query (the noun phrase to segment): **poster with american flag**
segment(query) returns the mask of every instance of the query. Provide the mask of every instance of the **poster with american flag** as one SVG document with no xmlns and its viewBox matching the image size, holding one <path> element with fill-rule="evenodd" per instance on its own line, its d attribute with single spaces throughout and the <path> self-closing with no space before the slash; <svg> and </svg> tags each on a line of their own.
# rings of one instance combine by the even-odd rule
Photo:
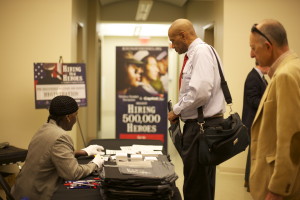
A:
<svg viewBox="0 0 300 200">
<path fill-rule="evenodd" d="M 73 97 L 77 102 L 80 107 L 87 106 L 86 81 L 85 63 L 34 63 L 34 79 L 35 101 L 35 108 L 38 109 L 44 108 L 48 108 L 52 99 L 56 96 L 61 95 L 65 95 Z"/>
</svg>

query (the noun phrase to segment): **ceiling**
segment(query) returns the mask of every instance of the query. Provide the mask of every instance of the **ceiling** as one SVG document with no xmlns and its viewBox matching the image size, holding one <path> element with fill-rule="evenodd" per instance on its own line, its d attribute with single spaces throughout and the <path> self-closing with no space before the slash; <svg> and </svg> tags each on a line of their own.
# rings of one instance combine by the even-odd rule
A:
<svg viewBox="0 0 300 200">
<path fill-rule="evenodd" d="M 183 10 L 185 5 L 190 2 L 211 1 L 215 0 L 99 0 L 100 4 L 103 9 L 103 12 L 114 13 L 111 17 L 115 17 L 114 20 L 105 20 L 99 23 L 97 27 L 98 32 L 100 36 L 136 36 L 143 37 L 162 36 L 166 36 L 170 24 L 161 22 L 160 24 L 149 24 L 148 17 L 151 12 L 153 17 L 153 15 L 158 16 L 157 11 L 158 8 L 162 8 L 155 6 L 158 4 L 164 7 L 164 9 L 169 8 L 177 8 L 177 10 Z M 132 20 L 128 20 L 123 23 L 117 23 L 115 22 L 128 17 L 126 16 L 131 15 Z M 162 12 L 169 16 L 173 13 L 171 9 L 167 9 L 169 10 L 168 14 L 163 10 Z M 112 9 L 112 7 L 116 8 L 120 6 L 122 10 L 118 10 Z M 133 12 L 124 12 L 124 8 L 126 10 L 135 11 Z M 125 13 L 128 15 L 121 15 L 121 13 Z M 170 7 L 165 7 L 163 5 L 167 5 Z M 117 21 L 117 16 L 119 16 Z"/>
<path fill-rule="evenodd" d="M 181 7 L 182 6 L 188 1 L 192 1 L 190 0 L 155 0 L 153 1 L 157 1 L 166 3 L 177 6 Z M 123 2 L 128 1 L 130 0 L 99 0 L 101 5 L 101 6 L 105 6 L 110 4 L 118 2 Z M 194 1 L 202 1 L 200 0 L 191 0 Z"/>
<path fill-rule="evenodd" d="M 141 38 L 156 37 L 167 37 L 167 34 L 170 24 L 152 24 L 132 23 L 99 23 L 97 27 L 98 32 L 100 36 L 137 36 Z"/>
<path fill-rule="evenodd" d="M 108 21 L 167 21 L 171 21 L 167 19 L 175 19 L 174 13 L 178 13 L 181 12 L 181 16 L 183 15 L 187 5 L 191 3 L 211 2 L 216 0 L 99 0 L 102 12 L 101 16 L 101 20 Z"/>
</svg>

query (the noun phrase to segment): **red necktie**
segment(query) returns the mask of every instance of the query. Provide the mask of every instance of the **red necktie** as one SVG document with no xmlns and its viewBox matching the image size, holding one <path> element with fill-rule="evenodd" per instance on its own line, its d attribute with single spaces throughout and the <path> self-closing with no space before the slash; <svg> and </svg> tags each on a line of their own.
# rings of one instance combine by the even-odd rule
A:
<svg viewBox="0 0 300 200">
<path fill-rule="evenodd" d="M 188 57 L 186 53 L 185 55 L 183 65 L 180 73 L 179 80 L 179 91 L 181 87 L 182 76 L 185 65 L 188 59 Z"/>
</svg>

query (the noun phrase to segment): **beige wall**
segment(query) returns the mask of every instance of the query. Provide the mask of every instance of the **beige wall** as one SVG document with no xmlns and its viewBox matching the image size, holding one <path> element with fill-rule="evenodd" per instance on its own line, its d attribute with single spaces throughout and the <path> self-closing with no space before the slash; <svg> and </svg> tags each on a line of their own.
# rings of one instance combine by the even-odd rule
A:
<svg viewBox="0 0 300 200">
<path fill-rule="evenodd" d="M 67 62 L 71 60 L 71 11 L 72 0 L 67 0 L 63 1 L 57 0 L 48 0 L 44 1 L 34 0 L 30 0 L 24 1 L 20 0 L 0 1 L 0 22 L 1 26 L 0 39 L 0 50 L 1 54 L 0 65 L 0 75 L 1 73 L 0 86 L 1 95 L 0 102 L 1 109 L 0 122 L 0 141 L 7 141 L 16 146 L 26 148 L 31 138 L 42 123 L 46 122 L 48 114 L 47 110 L 43 109 L 36 110 L 34 102 L 33 67 L 33 62 L 58 62 L 59 56 L 63 56 L 64 61 Z"/>
<path fill-rule="evenodd" d="M 224 4 L 223 0 L 216 0 L 214 3 L 214 41 L 214 46 L 218 52 L 219 55 L 222 59 L 223 57 L 223 43 L 224 39 L 223 35 L 224 27 L 223 17 L 224 13 Z"/>
<path fill-rule="evenodd" d="M 72 59 L 71 57 L 72 62 L 85 63 L 86 63 L 87 57 L 87 39 L 88 25 L 87 27 L 88 21 L 87 15 L 88 9 L 87 1 L 73 0 L 72 9 L 72 14 L 71 35 L 72 33 L 71 42 L 71 52 Z M 84 143 L 80 134 L 80 132 L 82 130 L 83 134 L 87 132 L 87 128 L 86 119 L 87 111 L 86 107 L 81 107 L 78 116 L 77 126 L 79 124 L 81 125 L 81 130 L 79 128 L 77 129 L 77 133 L 73 138 L 76 144 L 76 146 L 80 146 L 80 147 L 84 146 Z"/>
<path fill-rule="evenodd" d="M 214 22 L 214 2 L 212 1 L 194 1 L 190 2 L 189 2 L 186 7 L 186 14 L 185 18 L 186 18 L 192 21 L 197 34 L 203 41 L 204 38 L 204 31 L 203 27 L 209 24 L 215 23 Z"/>
<path fill-rule="evenodd" d="M 2 115 L 0 117 L 0 141 L 7 141 L 16 146 L 26 148 L 31 138 L 38 128 L 47 120 L 48 112 L 46 109 L 35 109 L 34 99 L 33 70 L 33 62 L 58 62 L 61 55 L 65 63 L 78 61 L 87 63 L 88 87 L 88 97 L 90 100 L 88 105 L 92 108 L 89 115 L 88 108 L 80 108 L 79 117 L 86 140 L 88 140 L 87 131 L 94 139 L 97 134 L 96 126 L 97 124 L 97 118 L 92 114 L 97 113 L 95 109 L 97 92 L 97 78 L 96 74 L 98 54 L 97 49 L 97 39 L 96 26 L 99 10 L 98 0 L 85 1 L 77 0 L 47 0 L 43 1 L 35 0 L 13 0 L 9 1 L 0 1 L 0 22 L 1 26 L 0 39 L 0 50 L 1 54 L 0 65 L 0 71 L 2 76 L 0 80 L 0 85 L 2 93 L 0 101 Z M 76 147 L 82 147 L 82 140 L 77 126 L 74 126 L 73 131 L 70 132 Z M 82 27 L 81 56 L 77 53 L 78 46 L 77 37 L 78 23 Z M 90 57 L 92 57 L 92 61 L 87 59 L 88 52 Z M 91 116 L 94 120 L 88 120 L 88 116 Z"/>
<path fill-rule="evenodd" d="M 100 120 L 98 115 L 100 111 L 100 80 L 100 54 L 99 50 L 100 46 L 99 37 L 97 31 L 97 24 L 100 13 L 99 0 L 89 0 L 88 7 L 88 24 L 87 47 L 88 45 L 87 54 L 87 73 L 88 103 L 87 111 L 85 121 L 86 119 L 86 141 L 97 138 L 98 134 L 98 125 Z"/>
<path fill-rule="evenodd" d="M 99 117 L 97 116 L 97 112 L 100 103 L 97 97 L 99 93 L 99 69 L 98 60 L 99 56 L 98 47 L 98 37 L 96 29 L 97 25 L 97 21 L 100 11 L 99 3 L 98 0 L 91 0 L 87 1 L 77 0 L 73 0 L 72 9 L 72 49 L 71 47 L 72 54 L 72 58 L 73 62 L 79 62 L 86 63 L 87 90 L 88 107 L 81 107 L 79 112 L 77 125 L 81 124 L 80 125 L 81 129 L 78 127 L 75 141 L 77 141 L 77 148 L 81 148 L 87 145 L 88 141 L 97 137 L 98 130 L 97 129 L 97 123 L 99 123 Z M 80 39 L 80 34 L 78 29 L 82 29 L 82 38 Z M 81 134 L 81 130 L 86 144 L 84 144 Z"/>
</svg>

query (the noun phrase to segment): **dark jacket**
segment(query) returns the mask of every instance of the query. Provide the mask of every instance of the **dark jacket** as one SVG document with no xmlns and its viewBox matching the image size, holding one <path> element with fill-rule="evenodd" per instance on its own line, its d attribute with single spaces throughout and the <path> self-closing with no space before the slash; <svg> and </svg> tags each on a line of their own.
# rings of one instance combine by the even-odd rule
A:
<svg viewBox="0 0 300 200">
<path fill-rule="evenodd" d="M 266 88 L 266 84 L 263 81 L 260 75 L 256 70 L 254 67 L 249 73 L 246 79 L 244 87 L 244 96 L 243 105 L 242 120 L 246 127 L 250 130 L 257 110 L 261 99 Z"/>
</svg>

